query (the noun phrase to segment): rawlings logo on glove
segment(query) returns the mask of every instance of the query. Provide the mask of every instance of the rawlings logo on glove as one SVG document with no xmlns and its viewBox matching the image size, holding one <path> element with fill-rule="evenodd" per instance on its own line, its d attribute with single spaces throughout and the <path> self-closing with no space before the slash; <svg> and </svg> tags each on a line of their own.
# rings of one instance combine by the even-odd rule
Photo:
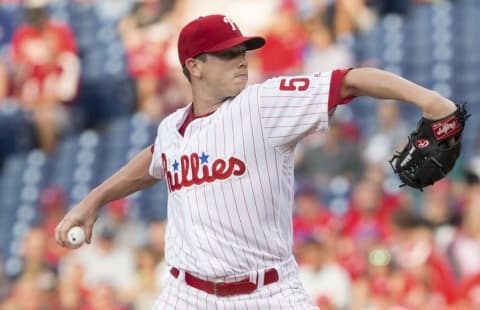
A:
<svg viewBox="0 0 480 310">
<path fill-rule="evenodd" d="M 447 175 L 452 169 L 460 154 L 461 146 L 461 139 L 466 120 L 470 116 L 465 109 L 465 104 L 463 105 L 457 105 L 456 111 L 442 119 L 438 120 L 430 120 L 422 117 L 419 122 L 417 128 L 409 135 L 409 141 L 406 146 L 389 161 L 395 173 L 399 175 L 400 180 L 403 182 L 402 186 L 406 185 L 422 190 L 422 188 L 433 184 Z"/>
<path fill-rule="evenodd" d="M 463 127 L 460 127 L 456 118 L 455 115 L 453 115 L 447 119 L 443 120 L 440 121 L 432 124 L 432 128 L 434 133 L 437 140 L 441 140 L 451 136 L 459 131 L 463 129 Z"/>
</svg>

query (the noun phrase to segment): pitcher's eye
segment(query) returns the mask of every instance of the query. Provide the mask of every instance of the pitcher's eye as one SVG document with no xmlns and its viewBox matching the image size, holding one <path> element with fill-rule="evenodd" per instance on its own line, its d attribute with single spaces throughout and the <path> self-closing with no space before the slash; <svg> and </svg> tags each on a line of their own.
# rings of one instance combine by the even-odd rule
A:
<svg viewBox="0 0 480 310">
<path fill-rule="evenodd" d="M 236 58 L 240 56 L 245 56 L 246 52 L 246 50 L 242 48 L 243 49 L 239 49 L 233 48 L 235 49 L 231 49 L 219 52 L 211 53 L 213 55 L 219 58 L 223 59 L 228 60 Z"/>
</svg>

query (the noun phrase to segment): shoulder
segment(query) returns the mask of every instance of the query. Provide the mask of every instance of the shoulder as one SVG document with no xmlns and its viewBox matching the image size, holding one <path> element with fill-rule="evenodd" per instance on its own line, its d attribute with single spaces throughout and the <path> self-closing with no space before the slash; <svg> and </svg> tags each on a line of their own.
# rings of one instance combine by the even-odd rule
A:
<svg viewBox="0 0 480 310">
<path fill-rule="evenodd" d="M 251 91 L 255 92 L 259 89 L 257 88 L 262 84 L 256 83 L 254 84 L 250 84 L 245 87 L 237 96 L 238 97 L 243 97 L 247 96 L 253 92 Z"/>
<path fill-rule="evenodd" d="M 228 99 L 222 104 L 224 110 L 238 106 L 242 106 L 246 103 L 244 102 L 252 103 L 257 96 L 258 92 L 258 88 L 260 84 L 250 84 L 245 87 L 242 91 L 235 96 Z"/>
<path fill-rule="evenodd" d="M 327 71 L 323 72 L 318 72 L 313 74 L 303 75 L 287 76 L 283 76 L 273 77 L 262 82 L 259 86 L 263 90 L 276 92 L 279 91 L 281 92 L 286 91 L 300 91 L 307 90 L 311 84 L 330 84 L 331 79 L 333 71 Z"/>
</svg>

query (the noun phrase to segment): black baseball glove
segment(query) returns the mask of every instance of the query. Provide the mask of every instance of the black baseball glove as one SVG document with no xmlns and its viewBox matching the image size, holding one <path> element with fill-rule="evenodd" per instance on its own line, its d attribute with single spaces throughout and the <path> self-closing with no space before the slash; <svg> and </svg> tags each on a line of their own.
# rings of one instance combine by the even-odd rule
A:
<svg viewBox="0 0 480 310">
<path fill-rule="evenodd" d="M 400 179 L 403 183 L 402 186 L 407 185 L 421 190 L 425 187 L 433 184 L 447 175 L 452 169 L 460 154 L 462 134 L 467 118 L 470 116 L 465 109 L 465 104 L 461 105 L 457 105 L 457 109 L 451 114 L 441 119 L 435 120 L 430 120 L 423 117 L 420 120 L 416 129 L 410 134 L 408 143 L 401 151 L 394 155 L 390 161 L 393 171 L 398 174 Z"/>
</svg>

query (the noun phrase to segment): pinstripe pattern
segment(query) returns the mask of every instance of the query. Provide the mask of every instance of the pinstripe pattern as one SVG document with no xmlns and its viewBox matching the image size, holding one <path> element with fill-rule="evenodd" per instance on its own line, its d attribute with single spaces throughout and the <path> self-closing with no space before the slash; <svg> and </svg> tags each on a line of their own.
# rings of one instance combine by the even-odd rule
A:
<svg viewBox="0 0 480 310">
<path fill-rule="evenodd" d="M 331 74 L 327 72 L 314 77 L 308 76 L 308 88 L 303 91 L 280 91 L 280 86 L 288 78 L 282 77 L 269 80 L 261 84 L 249 86 L 236 97 L 225 102 L 211 115 L 196 119 L 189 124 L 183 137 L 177 131 L 189 112 L 190 106 L 179 110 L 168 117 L 159 125 L 150 172 L 154 177 L 166 179 L 169 185 L 168 220 L 166 235 L 166 260 L 168 264 L 209 280 L 233 280 L 244 277 L 251 271 L 263 269 L 286 260 L 291 256 L 292 230 L 291 218 L 293 202 L 293 150 L 296 143 L 308 133 L 328 129 L 328 102 Z M 268 304 L 273 309 L 291 309 L 296 303 L 293 287 L 279 295 L 269 286 L 258 296 L 283 296 L 291 305 L 279 300 L 278 305 Z M 174 296 L 167 306 L 181 309 L 187 298 L 183 295 L 188 289 L 173 281 L 166 291 Z M 211 303 L 212 296 L 203 296 L 201 292 L 193 296 L 194 308 Z M 234 303 L 236 309 L 246 308 L 240 303 Z M 258 309 L 266 309 L 259 299 Z M 248 309 L 256 308 L 248 302 Z"/>
</svg>

